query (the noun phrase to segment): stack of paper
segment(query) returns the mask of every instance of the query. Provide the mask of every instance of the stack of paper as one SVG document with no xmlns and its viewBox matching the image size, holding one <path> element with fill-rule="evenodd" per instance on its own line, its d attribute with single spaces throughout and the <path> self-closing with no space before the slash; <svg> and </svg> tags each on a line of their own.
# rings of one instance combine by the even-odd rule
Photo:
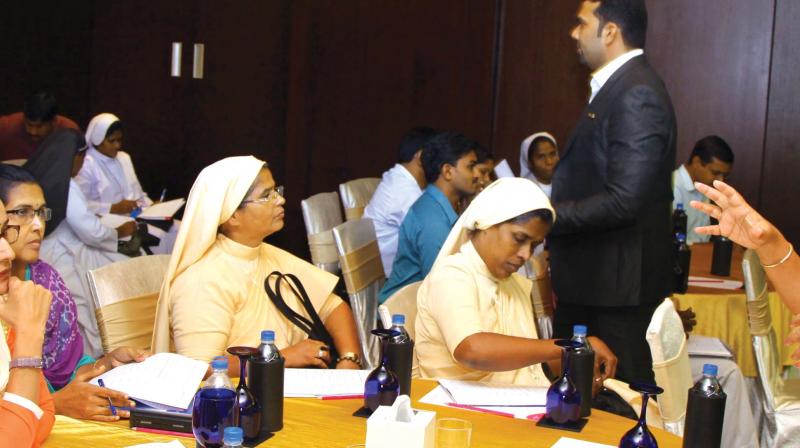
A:
<svg viewBox="0 0 800 448">
<path fill-rule="evenodd" d="M 731 352 L 719 338 L 696 335 L 693 334 L 689 336 L 687 343 L 687 348 L 689 355 L 726 358 L 732 358 L 733 356 Z"/>
<path fill-rule="evenodd" d="M 509 385 L 495 385 L 486 383 L 440 379 L 438 386 L 422 398 L 420 402 L 424 403 L 470 410 L 506 417 L 531 420 L 537 420 L 545 411 L 547 388 Z"/>
<path fill-rule="evenodd" d="M 148 358 L 140 363 L 132 363 L 117 367 L 91 380 L 92 384 L 99 385 L 98 380 L 103 379 L 105 387 L 126 393 L 132 398 L 154 408 L 165 409 L 177 409 L 184 410 L 188 408 L 208 368 L 207 363 L 176 354 L 170 353 L 159 353 Z"/>
<path fill-rule="evenodd" d="M 316 397 L 320 398 L 329 397 L 357 397 L 363 395 L 366 379 L 370 372 L 369 370 L 329 369 L 304 369 L 286 368 L 284 375 L 284 397 Z"/>
<path fill-rule="evenodd" d="M 693 276 L 689 276 L 689 286 L 730 290 L 740 290 L 743 286 L 743 282 L 734 280 Z"/>
<path fill-rule="evenodd" d="M 176 199 L 155 204 L 142 210 L 141 215 L 140 213 L 137 218 L 151 220 L 164 220 L 171 219 L 174 215 L 186 202 L 184 198 Z"/>
</svg>

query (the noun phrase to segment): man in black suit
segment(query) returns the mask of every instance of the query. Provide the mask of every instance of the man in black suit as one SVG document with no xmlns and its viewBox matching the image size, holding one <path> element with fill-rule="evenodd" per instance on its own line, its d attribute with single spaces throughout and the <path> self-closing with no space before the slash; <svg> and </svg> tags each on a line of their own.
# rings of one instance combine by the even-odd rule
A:
<svg viewBox="0 0 800 448">
<path fill-rule="evenodd" d="M 664 84 L 643 55 L 647 23 L 645 0 L 587 0 L 582 2 L 572 34 L 583 62 L 592 70 L 590 101 L 573 132 L 553 178 L 552 200 L 558 214 L 550 238 L 552 281 L 558 300 L 554 323 L 555 337 L 570 337 L 573 324 L 587 324 L 590 332 L 605 341 L 619 358 L 617 377 L 627 381 L 640 380 L 653 381 L 652 361 L 645 337 L 646 329 L 657 305 L 671 294 L 672 248 L 670 231 L 672 191 L 671 172 L 675 165 L 676 125 L 672 104 Z"/>
</svg>

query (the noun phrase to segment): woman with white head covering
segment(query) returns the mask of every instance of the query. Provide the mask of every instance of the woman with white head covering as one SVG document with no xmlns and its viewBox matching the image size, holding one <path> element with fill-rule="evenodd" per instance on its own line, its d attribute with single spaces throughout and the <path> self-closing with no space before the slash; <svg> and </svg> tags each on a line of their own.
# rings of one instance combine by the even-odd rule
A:
<svg viewBox="0 0 800 448">
<path fill-rule="evenodd" d="M 555 213 L 546 196 L 529 180 L 518 178 L 501 178 L 481 192 L 457 221 L 442 248 L 430 273 L 422 283 L 417 296 L 416 345 L 420 376 L 424 378 L 448 378 L 525 385 L 546 386 L 550 383 L 542 371 L 541 363 L 559 360 L 561 350 L 551 340 L 538 340 L 530 295 L 533 283 L 516 273 L 551 229 Z M 590 336 L 599 363 L 605 366 L 605 376 L 614 376 L 617 360 L 603 342 Z"/>
<path fill-rule="evenodd" d="M 534 182 L 544 191 L 548 198 L 551 196 L 552 187 L 551 182 L 555 167 L 559 160 L 559 155 L 556 140 L 550 133 L 544 132 L 539 132 L 528 137 L 522 142 L 520 150 L 520 177 L 528 179 Z"/>
<path fill-rule="evenodd" d="M 225 355 L 229 346 L 258 346 L 261 330 L 274 330 L 276 344 L 286 359 L 286 367 L 325 367 L 331 356 L 322 342 L 308 339 L 308 335 L 283 315 L 265 293 L 265 279 L 274 271 L 295 275 L 302 283 L 314 308 L 330 334 L 340 356 L 336 368 L 359 368 L 360 352 L 354 319 L 348 305 L 332 292 L 337 282 L 336 277 L 287 252 L 262 242 L 267 236 L 284 228 L 283 189 L 277 186 L 266 163 L 251 156 L 226 158 L 206 167 L 198 176 L 189 195 L 183 219 L 159 298 L 152 348 L 154 352 L 173 351 L 199 360 L 210 361 L 214 356 Z M 311 317 L 283 281 L 281 292 L 289 307 L 306 318 Z M 238 373 L 238 358 L 231 356 L 229 360 L 230 369 Z M 273 275 L 269 285 L 274 288 Z"/>
<path fill-rule="evenodd" d="M 0 439 L 2 446 L 26 448 L 39 446 L 47 438 L 54 423 L 55 408 L 42 373 L 43 359 L 42 351 L 45 329 L 49 314 L 51 295 L 46 289 L 29 281 L 23 281 L 11 276 L 11 263 L 15 255 L 8 243 L 15 241 L 19 235 L 19 228 L 9 224 L 4 206 L 0 203 L 0 324 L 6 334 L 0 340 Z"/>
</svg>

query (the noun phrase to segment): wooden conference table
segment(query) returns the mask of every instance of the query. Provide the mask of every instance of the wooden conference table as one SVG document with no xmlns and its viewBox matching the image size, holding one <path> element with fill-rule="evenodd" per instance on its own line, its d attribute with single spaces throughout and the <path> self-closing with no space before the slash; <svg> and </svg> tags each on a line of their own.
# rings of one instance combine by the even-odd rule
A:
<svg viewBox="0 0 800 448">
<path fill-rule="evenodd" d="M 681 308 L 691 307 L 696 314 L 697 325 L 691 333 L 695 334 L 720 338 L 733 351 L 736 361 L 745 376 L 757 377 L 756 365 L 747 318 L 745 290 L 728 290 L 690 286 L 687 294 L 678 294 L 674 296 L 678 301 Z M 713 247 L 712 243 L 692 244 L 691 275 L 712 278 L 743 280 L 742 263 L 744 249 L 735 244 L 732 258 L 731 275 L 727 277 L 717 277 L 710 274 Z M 783 345 L 782 341 L 789 333 L 790 312 L 777 295 L 770 287 L 769 297 L 771 314 L 779 341 L 778 349 L 784 365 L 791 365 L 790 356 L 794 348 Z"/>
<path fill-rule="evenodd" d="M 451 417 L 469 420 L 473 423 L 472 448 L 539 447 L 550 447 L 563 436 L 617 446 L 622 435 L 635 425 L 635 421 L 594 409 L 588 423 L 580 434 L 536 427 L 533 422 L 420 403 L 417 401 L 435 387 L 437 382 L 425 380 L 414 380 L 412 388 L 412 400 L 415 408 L 437 411 L 437 418 Z M 284 428 L 273 437 L 259 446 L 270 447 L 346 447 L 352 444 L 364 443 L 366 436 L 366 420 L 350 415 L 363 404 L 361 399 L 341 400 L 323 400 L 311 398 L 286 398 L 284 410 Z M 90 422 L 58 417 L 52 433 L 43 446 L 47 448 L 123 447 L 150 442 L 164 442 L 177 439 L 187 448 L 194 448 L 194 439 L 155 435 L 129 430 L 127 421 L 112 423 Z M 681 447 L 681 439 L 662 430 L 651 428 L 661 448 Z"/>
</svg>

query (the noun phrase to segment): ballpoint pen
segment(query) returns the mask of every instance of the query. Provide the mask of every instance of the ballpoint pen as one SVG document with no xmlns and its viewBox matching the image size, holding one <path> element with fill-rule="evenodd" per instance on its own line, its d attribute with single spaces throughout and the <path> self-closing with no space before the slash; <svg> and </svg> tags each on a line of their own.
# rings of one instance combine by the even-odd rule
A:
<svg viewBox="0 0 800 448">
<path fill-rule="evenodd" d="M 163 202 L 164 201 L 166 196 L 167 190 L 168 189 L 164 188 L 161 193 L 160 197 L 159 202 Z"/>
<path fill-rule="evenodd" d="M 106 397 L 108 401 L 109 407 L 111 411 L 113 416 L 116 416 L 117 414 L 116 408 L 113 404 L 110 397 Z M 105 385 L 103 379 L 98 379 L 98 383 L 100 387 L 105 388 Z"/>
</svg>

